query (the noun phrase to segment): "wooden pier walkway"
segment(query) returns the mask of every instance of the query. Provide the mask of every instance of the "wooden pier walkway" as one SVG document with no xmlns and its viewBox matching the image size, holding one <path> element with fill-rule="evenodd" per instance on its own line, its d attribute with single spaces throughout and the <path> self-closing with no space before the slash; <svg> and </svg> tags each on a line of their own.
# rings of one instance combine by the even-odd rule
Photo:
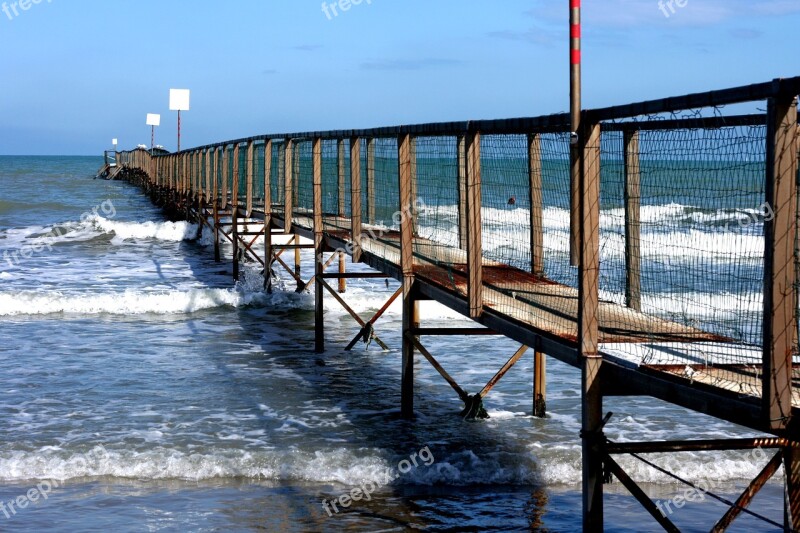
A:
<svg viewBox="0 0 800 533">
<path fill-rule="evenodd" d="M 142 186 L 159 204 L 200 222 L 214 232 L 218 261 L 221 238 L 232 244 L 235 278 L 242 259 L 264 265 L 266 290 L 271 290 L 270 271 L 284 267 L 300 288 L 313 287 L 316 306 L 315 349 L 324 352 L 324 295 L 329 294 L 359 322 L 354 341 L 377 337 L 378 320 L 392 300 L 403 298 L 402 380 L 399 397 L 403 416 L 414 416 L 413 371 L 417 353 L 435 367 L 464 403 L 464 414 L 481 416 L 483 399 L 529 348 L 534 354 L 533 410 L 540 417 L 546 410 L 545 357 L 550 356 L 581 369 L 583 432 L 585 511 L 602 520 L 602 473 L 611 471 L 667 531 L 675 528 L 611 457 L 645 447 L 651 452 L 711 449 L 775 448 L 777 455 L 714 529 L 724 531 L 783 462 L 788 493 L 787 525 L 800 531 L 800 373 L 794 368 L 797 358 L 797 180 L 800 143 L 797 110 L 800 77 L 742 87 L 584 112 L 577 145 L 570 146 L 569 116 L 555 115 L 533 118 L 273 135 L 234 140 L 153 157 L 145 149 L 116 154 L 125 178 Z M 685 320 L 673 313 L 648 311 L 641 302 L 651 288 L 642 281 L 648 239 L 642 214 L 656 172 L 644 168 L 661 152 L 670 152 L 658 162 L 667 166 L 701 151 L 717 171 L 735 173 L 741 165 L 729 151 L 731 145 L 756 146 L 763 198 L 774 216 L 762 218 L 764 247 L 757 255 L 731 255 L 717 265 L 698 248 L 699 259 L 688 267 L 709 278 L 741 275 L 747 265 L 758 264 L 762 277 L 753 282 L 763 290 L 760 335 L 745 334 L 747 316 L 730 328 L 712 320 Z M 603 396 L 648 395 L 769 434 L 764 439 L 614 444 L 604 437 Z M 425 347 L 426 335 L 504 335 L 522 346 L 480 392 L 468 394 Z M 484 250 L 492 235 L 485 219 L 493 166 L 524 157 L 525 205 L 529 213 L 525 242 L 512 242 L 506 254 Z M 375 316 L 367 321 L 347 304 L 344 294 L 348 278 L 392 276 L 403 286 Z M 569 161 L 579 178 L 560 181 L 571 197 L 568 247 L 559 251 L 548 228 L 547 212 L 554 205 L 546 184 L 558 182 L 553 161 Z M 604 195 L 614 196 L 613 186 L 620 187 L 624 262 L 603 259 L 601 211 L 601 181 Z M 426 328 L 418 306 L 420 300 L 435 300 L 477 322 L 475 328 Z M 601 299 L 603 269 L 623 269 L 625 305 Z M 315 249 L 315 277 L 308 283 L 280 255 L 294 249 L 296 265 L 302 248 Z M 724 195 L 716 181 L 698 187 L 697 178 L 673 185 L 684 197 Z M 767 114 L 723 116 L 720 106 L 750 102 L 769 109 Z M 570 257 L 576 275 L 572 284 L 548 262 L 556 251 Z M 346 273 L 344 255 L 375 269 L 373 274 Z M 611 167 L 621 168 L 621 181 L 607 181 Z M 454 201 L 457 220 L 443 222 Z M 290 236 L 289 244 L 273 244 L 276 235 Z M 677 138 L 696 141 L 695 148 L 683 148 Z M 422 198 L 433 217 L 416 208 Z M 432 179 L 432 162 L 443 171 Z M 471 357 L 464 364 L 481 364 Z"/>
</svg>

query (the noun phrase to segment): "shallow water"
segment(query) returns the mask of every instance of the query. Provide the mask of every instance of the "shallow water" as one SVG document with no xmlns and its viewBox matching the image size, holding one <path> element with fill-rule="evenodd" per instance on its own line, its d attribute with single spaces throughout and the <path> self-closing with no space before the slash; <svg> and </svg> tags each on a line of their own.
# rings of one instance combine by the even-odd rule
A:
<svg viewBox="0 0 800 533">
<path fill-rule="evenodd" d="M 525 357 L 490 394 L 486 403 L 491 419 L 470 423 L 459 419 L 460 401 L 432 368 L 419 362 L 416 375 L 416 421 L 399 419 L 400 307 L 394 304 L 375 329 L 392 350 L 385 352 L 360 345 L 352 352 L 342 350 L 359 328 L 332 299 L 326 299 L 326 354 L 313 354 L 313 300 L 284 279 L 275 295 L 262 294 L 258 268 L 245 267 L 245 281 L 233 287 L 229 263 L 214 263 L 207 235 L 196 241 L 197 227 L 169 222 L 130 184 L 91 180 L 101 158 L 0 158 L 0 260 L 0 366 L 3 370 L 0 399 L 0 500 L 6 504 L 40 485 L 48 496 L 0 517 L 0 529 L 12 531 L 184 531 L 461 530 L 528 530 L 573 531 L 580 528 L 579 372 L 548 359 L 548 419 L 531 418 L 532 357 Z M 615 413 L 607 429 L 611 440 L 743 436 L 750 432 L 647 398 L 610 399 L 604 407 Z M 478 390 L 518 347 L 506 338 L 426 338 L 426 345 L 469 393 Z M 684 477 L 704 482 L 729 498 L 764 466 L 769 457 L 742 453 L 706 453 L 654 458 Z M 606 521 L 608 531 L 658 531 L 656 525 L 618 483 L 607 486 Z M 620 464 L 660 501 L 673 498 L 685 488 L 630 457 L 622 457 Z M 707 530 L 726 509 L 707 497 L 676 510 L 671 516 L 684 530 Z M 366 280 L 350 283 L 345 297 L 357 310 L 375 312 L 399 285 Z M 772 482 L 753 508 L 779 522 L 782 516 L 782 487 Z M 438 304 L 423 303 L 421 316 L 431 327 L 467 324 Z M 322 505 L 358 488 L 373 490 L 369 496 L 330 516 Z M 775 529 L 744 516 L 731 531 Z M 303 278 L 311 276 L 311 255 L 303 253 Z"/>
</svg>

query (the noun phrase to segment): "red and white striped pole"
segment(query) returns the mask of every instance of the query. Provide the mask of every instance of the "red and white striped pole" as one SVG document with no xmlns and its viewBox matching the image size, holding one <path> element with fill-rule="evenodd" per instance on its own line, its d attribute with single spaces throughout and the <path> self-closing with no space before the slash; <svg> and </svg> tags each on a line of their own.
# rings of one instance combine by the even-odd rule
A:
<svg viewBox="0 0 800 533">
<path fill-rule="evenodd" d="M 570 10 L 570 109 L 571 125 L 570 129 L 571 159 L 570 204 L 570 263 L 574 266 L 578 266 L 579 258 L 580 236 L 579 232 L 580 222 L 580 169 L 581 158 L 579 142 L 581 114 L 581 0 L 569 0 Z"/>
</svg>

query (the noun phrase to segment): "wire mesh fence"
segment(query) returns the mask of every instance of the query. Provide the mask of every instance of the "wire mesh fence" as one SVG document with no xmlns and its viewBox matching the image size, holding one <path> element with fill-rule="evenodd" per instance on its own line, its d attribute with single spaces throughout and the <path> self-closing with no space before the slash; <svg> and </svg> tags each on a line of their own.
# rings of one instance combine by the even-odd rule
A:
<svg viewBox="0 0 800 533">
<path fill-rule="evenodd" d="M 601 122 L 599 223 L 600 253 L 598 324 L 601 349 L 632 364 L 656 367 L 688 379 L 758 397 L 761 392 L 765 321 L 768 234 L 775 212 L 769 200 L 770 136 L 766 115 L 734 116 L 717 104 L 756 101 L 752 85 L 743 92 L 724 92 L 594 111 L 592 116 Z M 578 332 L 579 270 L 570 249 L 580 236 L 570 220 L 580 205 L 571 205 L 571 138 L 565 116 L 496 123 L 425 125 L 392 131 L 338 132 L 278 136 L 218 145 L 216 179 L 220 200 L 264 208 L 266 161 L 272 214 L 311 229 L 314 204 L 312 141 L 321 136 L 322 210 L 324 231 L 351 241 L 354 211 L 353 182 L 357 183 L 363 249 L 399 263 L 400 229 L 405 214 L 400 203 L 398 135 L 410 135 L 411 219 L 415 273 L 463 298 L 469 296 L 469 250 L 480 248 L 482 306 L 528 325 L 534 329 L 574 344 Z M 208 188 L 208 153 L 191 160 L 188 168 L 172 157 L 158 171 L 166 177 L 190 173 L 192 191 Z M 238 198 L 233 199 L 234 146 L 238 146 Z M 470 214 L 467 199 L 476 186 L 479 212 Z M 478 155 L 478 168 L 470 170 L 467 152 Z M 700 109 L 678 104 L 702 99 Z M 792 267 L 800 272 L 799 253 L 795 250 Z M 358 158 L 356 175 L 352 175 L 352 153 Z M 478 147 L 467 142 L 477 132 Z M 658 109 L 658 114 L 641 114 L 648 108 Z M 797 354 L 797 334 L 791 342 Z"/>
</svg>

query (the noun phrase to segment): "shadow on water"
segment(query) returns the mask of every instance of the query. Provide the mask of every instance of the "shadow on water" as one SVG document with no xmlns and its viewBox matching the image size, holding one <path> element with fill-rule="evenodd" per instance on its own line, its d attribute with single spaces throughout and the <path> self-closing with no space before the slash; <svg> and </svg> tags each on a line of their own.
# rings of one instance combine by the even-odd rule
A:
<svg viewBox="0 0 800 533">
<path fill-rule="evenodd" d="M 366 350 L 359 343 L 353 351 L 345 352 L 344 347 L 358 329 L 354 322 L 345 328 L 327 316 L 326 352 L 314 354 L 313 297 L 296 295 L 289 286 L 287 295 L 292 299 L 306 299 L 300 309 L 269 305 L 222 308 L 229 328 L 203 360 L 214 365 L 218 373 L 231 379 L 232 394 L 245 398 L 268 431 L 276 430 L 275 417 L 264 412 L 263 403 L 285 412 L 311 401 L 314 409 L 324 408 L 336 413 L 337 427 L 312 429 L 318 442 L 360 450 L 379 450 L 386 463 L 395 465 L 427 447 L 436 461 L 430 468 L 440 468 L 438 478 L 429 484 L 423 471 L 418 480 L 379 483 L 369 500 L 362 499 L 330 517 L 324 511 L 323 500 L 333 501 L 366 484 L 312 483 L 308 486 L 295 483 L 279 483 L 279 493 L 296 495 L 281 501 L 292 522 L 313 529 L 331 526 L 348 530 L 422 528 L 432 530 L 541 530 L 548 507 L 548 491 L 532 479 L 507 485 L 507 481 L 492 482 L 492 473 L 487 470 L 485 479 L 460 481 L 458 469 L 465 470 L 481 462 L 485 455 L 495 456 L 497 469 L 522 468 L 516 464 L 501 464 L 506 460 L 531 454 L 523 443 L 494 424 L 463 421 L 459 416 L 460 408 L 446 389 L 417 381 L 417 417 L 412 422 L 400 418 L 400 334 L 392 324 L 381 324 L 380 335 L 394 348 L 390 351 Z M 213 285 L 232 286 L 232 269 L 229 257 L 213 266 L 213 253 L 195 242 L 183 242 L 181 249 L 197 260 L 190 263 L 197 276 Z M 258 500 L 223 510 L 233 523 L 258 515 Z M 288 370 L 302 381 L 299 387 L 275 390 L 282 383 L 269 377 L 276 368 Z M 255 378 L 243 382 L 240 372 L 231 370 L 231 365 L 255 370 Z M 397 287 L 393 281 L 391 287 L 375 289 L 387 299 Z M 192 320 L 189 325 L 195 335 L 202 333 Z M 326 298 L 326 306 L 339 305 L 330 298 Z M 533 425 L 544 421 L 531 419 Z M 283 420 L 283 428 L 292 421 Z"/>
</svg>

